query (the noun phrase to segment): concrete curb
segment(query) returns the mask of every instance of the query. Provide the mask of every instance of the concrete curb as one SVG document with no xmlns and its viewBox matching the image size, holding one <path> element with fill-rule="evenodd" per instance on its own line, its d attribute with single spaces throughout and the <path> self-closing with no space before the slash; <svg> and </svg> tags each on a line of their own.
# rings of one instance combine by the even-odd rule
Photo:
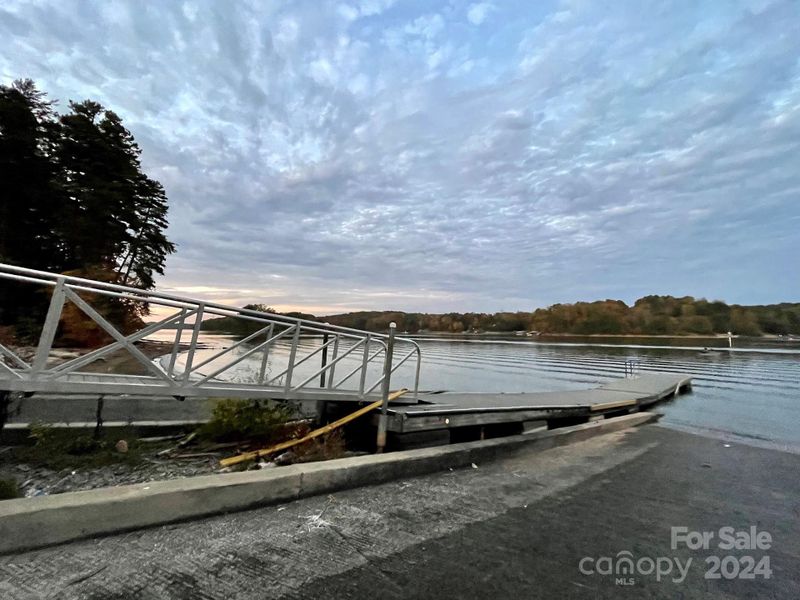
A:
<svg viewBox="0 0 800 600">
<path fill-rule="evenodd" d="M 493 459 L 499 455 L 524 447 L 546 449 L 654 421 L 660 415 L 644 412 L 559 429 L 475 442 L 280 467 L 273 469 L 187 478 L 0 502 L 0 553 L 4 554 L 48 546 L 79 539 L 155 526 L 294 500 L 298 498 L 460 467 Z"/>
</svg>

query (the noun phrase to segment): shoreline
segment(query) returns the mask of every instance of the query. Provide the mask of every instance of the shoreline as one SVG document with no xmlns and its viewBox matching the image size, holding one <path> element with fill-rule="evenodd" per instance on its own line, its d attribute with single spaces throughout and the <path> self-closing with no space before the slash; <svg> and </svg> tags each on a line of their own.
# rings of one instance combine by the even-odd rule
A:
<svg viewBox="0 0 800 600">
<path fill-rule="evenodd" d="M 649 339 L 702 339 L 727 340 L 728 336 L 723 334 L 604 334 L 547 333 L 519 335 L 513 332 L 504 332 L 500 333 L 490 332 L 463 332 L 459 333 L 428 331 L 422 331 L 415 333 L 400 333 L 405 337 L 485 337 L 490 336 L 500 338 L 601 338 L 624 339 L 628 338 Z M 765 334 L 761 336 L 748 336 L 732 335 L 732 339 L 767 341 L 780 341 L 784 343 L 800 343 L 800 337 L 786 339 L 773 335 Z"/>
</svg>

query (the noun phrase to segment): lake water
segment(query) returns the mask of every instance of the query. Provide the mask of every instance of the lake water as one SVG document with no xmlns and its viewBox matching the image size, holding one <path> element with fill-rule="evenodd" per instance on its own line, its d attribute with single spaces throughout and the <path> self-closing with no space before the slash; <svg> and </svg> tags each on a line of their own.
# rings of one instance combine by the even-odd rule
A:
<svg viewBox="0 0 800 600">
<path fill-rule="evenodd" d="M 646 347 L 637 345 L 599 344 L 590 342 L 564 343 L 453 341 L 430 340 L 423 343 L 423 386 L 466 391 L 538 391 L 584 389 L 623 376 L 625 359 L 638 359 L 641 372 L 652 371 L 686 373 L 693 377 L 693 392 L 658 405 L 657 410 L 665 415 L 660 423 L 678 428 L 741 437 L 800 450 L 800 349 L 749 348 L 703 354 L 696 348 L 677 346 Z"/>
<path fill-rule="evenodd" d="M 549 342 L 533 341 L 528 338 L 506 340 L 418 338 L 423 354 L 420 389 L 477 392 L 528 392 L 587 389 L 614 378 L 624 377 L 625 359 L 638 359 L 641 372 L 652 371 L 685 373 L 693 376 L 693 392 L 657 406 L 664 415 L 661 423 L 677 428 L 698 431 L 754 443 L 800 450 L 800 349 L 794 344 L 776 343 L 703 354 L 691 344 L 708 342 L 684 339 L 652 340 L 656 346 L 617 340 L 612 343 L 601 343 L 594 339 Z M 398 371 L 392 380 L 392 388 L 413 384 L 413 370 L 409 368 Z M 202 341 L 214 349 L 232 344 L 232 337 L 203 334 Z M 257 368 L 254 361 L 243 361 L 236 371 L 246 380 Z M 321 342 L 314 338 L 302 341 L 308 352 Z M 278 347 L 275 352 L 276 361 L 287 349 Z M 213 350 L 202 350 L 200 356 L 209 355 Z M 317 363 L 302 373 L 312 373 Z"/>
</svg>

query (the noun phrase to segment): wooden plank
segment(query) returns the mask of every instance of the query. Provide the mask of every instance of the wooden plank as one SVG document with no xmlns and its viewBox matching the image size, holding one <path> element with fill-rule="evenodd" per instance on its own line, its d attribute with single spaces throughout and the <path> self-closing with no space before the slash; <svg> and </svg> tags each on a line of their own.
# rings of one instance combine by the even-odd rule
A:
<svg viewBox="0 0 800 600">
<path fill-rule="evenodd" d="M 388 430 L 397 433 L 419 432 L 440 429 L 449 429 L 468 426 L 475 426 L 540 420 L 544 420 L 555 415 L 560 417 L 567 416 L 578 416 L 589 413 L 584 409 L 571 409 L 567 411 L 534 411 L 500 412 L 468 413 L 446 416 L 430 416 L 409 418 L 401 420 L 396 417 L 390 419 Z"/>
<path fill-rule="evenodd" d="M 631 400 L 636 401 L 640 395 L 631 392 L 593 389 L 559 392 L 526 393 L 512 394 L 451 393 L 439 394 L 426 399 L 428 403 L 405 407 L 394 407 L 392 411 L 412 416 L 427 414 L 437 414 L 492 411 L 521 410 L 565 410 L 579 408 L 588 410 L 593 404 Z"/>
<path fill-rule="evenodd" d="M 383 401 L 378 400 L 336 421 L 316 430 L 301 438 L 281 443 L 267 448 L 245 453 L 240 455 L 221 460 L 220 463 L 224 468 L 230 466 L 272 454 L 298 445 L 330 432 L 348 423 L 381 406 Z M 408 392 L 410 390 L 404 388 L 390 394 L 388 399 L 390 402 Z"/>
<path fill-rule="evenodd" d="M 602 385 L 599 389 L 609 391 L 620 391 L 636 393 L 645 396 L 657 396 L 673 390 L 678 386 L 682 387 L 690 382 L 691 378 L 687 375 L 675 373 L 647 373 L 634 378 L 620 379 L 615 380 Z"/>
</svg>

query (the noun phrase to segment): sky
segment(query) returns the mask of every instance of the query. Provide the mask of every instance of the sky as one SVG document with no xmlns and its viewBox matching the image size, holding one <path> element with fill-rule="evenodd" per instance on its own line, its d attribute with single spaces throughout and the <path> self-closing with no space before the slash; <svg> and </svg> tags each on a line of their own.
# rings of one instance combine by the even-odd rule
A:
<svg viewBox="0 0 800 600">
<path fill-rule="evenodd" d="M 30 77 L 65 109 L 68 100 L 95 99 L 120 114 L 140 145 L 144 170 L 165 186 L 170 202 L 170 238 L 178 244 L 158 288 L 235 305 L 253 302 L 323 314 L 373 309 L 437 312 L 527 310 L 559 302 L 613 298 L 628 302 L 647 294 L 690 295 L 747 304 L 800 300 L 800 3 L 793 0 L 687 1 L 600 0 L 460 2 L 370 0 L 310 1 L 4 1 L 0 6 L 0 84 Z"/>
</svg>

